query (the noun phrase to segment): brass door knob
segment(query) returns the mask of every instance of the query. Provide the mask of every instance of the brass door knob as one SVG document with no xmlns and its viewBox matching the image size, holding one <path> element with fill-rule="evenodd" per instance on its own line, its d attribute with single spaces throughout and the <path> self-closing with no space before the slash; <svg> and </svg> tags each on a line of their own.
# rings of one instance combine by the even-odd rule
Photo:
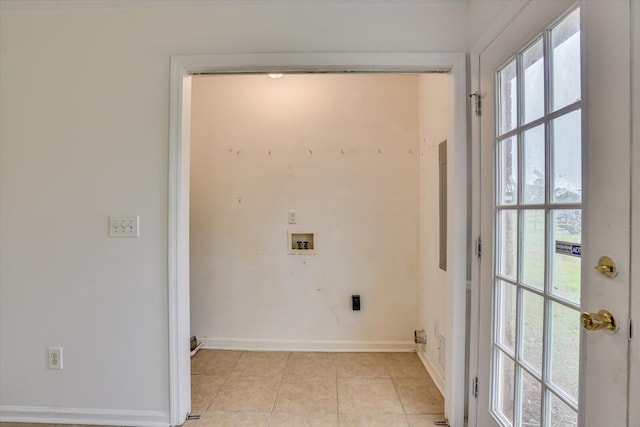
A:
<svg viewBox="0 0 640 427">
<path fill-rule="evenodd" d="M 595 269 L 609 278 L 614 278 L 617 274 L 617 270 L 615 262 L 611 258 L 607 256 L 603 256 L 598 260 L 598 265 L 594 267 Z"/>
<path fill-rule="evenodd" d="M 605 310 L 601 310 L 597 313 L 591 313 L 585 312 L 581 314 L 581 321 L 582 325 L 585 329 L 589 331 L 593 331 L 601 329 L 607 329 L 614 332 L 618 331 L 618 327 L 615 320 L 613 316 L 609 311 Z"/>
</svg>

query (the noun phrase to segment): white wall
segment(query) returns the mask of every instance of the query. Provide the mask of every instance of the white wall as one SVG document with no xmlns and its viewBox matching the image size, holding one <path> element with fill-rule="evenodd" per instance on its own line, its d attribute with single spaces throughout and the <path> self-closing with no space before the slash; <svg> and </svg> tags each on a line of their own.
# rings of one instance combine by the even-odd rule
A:
<svg viewBox="0 0 640 427">
<path fill-rule="evenodd" d="M 486 30 L 492 26 L 498 17 L 501 17 L 505 10 L 518 4 L 522 3 L 523 0 L 469 0 L 469 35 L 470 45 L 472 45 L 480 39 L 484 35 Z"/>
<path fill-rule="evenodd" d="M 276 81 L 265 76 L 201 76 L 193 78 L 191 169 L 191 287 L 192 334 L 199 336 L 205 345 L 247 348 L 412 349 L 418 309 L 417 303 L 418 131 L 418 75 L 331 74 L 327 75 L 288 75 Z M 316 231 L 316 255 L 289 255 L 287 229 Z M 362 311 L 351 311 L 351 294 L 361 294 Z M 297 211 L 297 225 L 288 225 L 288 210 Z"/>
<path fill-rule="evenodd" d="M 427 332 L 427 344 L 419 347 L 419 354 L 423 359 L 437 385 L 443 390 L 445 378 L 445 367 L 439 363 L 439 336 L 441 335 L 446 339 L 449 335 L 446 329 L 446 319 L 448 296 L 447 285 L 449 276 L 447 271 L 439 269 L 439 172 L 438 145 L 449 138 L 452 80 L 449 74 L 429 74 L 419 76 L 419 122 L 420 156 L 419 201 L 420 210 L 419 221 L 419 244 L 420 285 L 419 302 L 420 312 L 419 316 L 420 328 Z"/>
<path fill-rule="evenodd" d="M 450 3 L 373 5 L 334 3 L 313 4 L 196 2 L 109 2 L 3 1 L 0 9 L 0 322 L 0 416 L 4 420 L 91 420 L 114 424 L 166 423 L 168 419 L 167 221 L 169 58 L 177 54 L 256 52 L 387 51 L 466 51 L 468 5 L 463 1 Z M 141 214 L 140 239 L 107 239 L 108 214 Z M 46 370 L 46 346 L 63 346 L 65 368 L 61 373 Z"/>
</svg>

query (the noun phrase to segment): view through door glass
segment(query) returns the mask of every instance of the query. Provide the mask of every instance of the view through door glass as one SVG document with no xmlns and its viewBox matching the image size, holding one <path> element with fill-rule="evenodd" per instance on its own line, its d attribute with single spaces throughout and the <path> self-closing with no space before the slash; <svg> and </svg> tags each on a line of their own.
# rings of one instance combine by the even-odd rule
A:
<svg viewBox="0 0 640 427">
<path fill-rule="evenodd" d="M 554 26 L 535 39 L 496 72 L 495 193 L 495 253 L 494 278 L 491 411 L 504 426 L 576 426 L 578 421 L 580 348 L 582 184 L 581 88 L 580 51 L 580 9 L 574 9 Z"/>
</svg>

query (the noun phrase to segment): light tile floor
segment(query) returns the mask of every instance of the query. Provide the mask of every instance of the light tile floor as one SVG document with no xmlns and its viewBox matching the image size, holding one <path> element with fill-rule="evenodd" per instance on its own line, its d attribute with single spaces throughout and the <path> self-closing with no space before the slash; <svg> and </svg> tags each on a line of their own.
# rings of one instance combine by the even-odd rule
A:
<svg viewBox="0 0 640 427">
<path fill-rule="evenodd" d="M 268 426 L 323 427 L 340 426 L 356 427 L 434 426 L 434 421 L 443 419 L 443 398 L 415 353 L 336 353 L 252 352 L 221 350 L 200 350 L 192 360 L 192 414 L 201 415 L 201 420 L 185 422 L 184 427 L 243 426 Z M 45 424 L 26 424 L 0 423 L 0 427 L 43 427 Z"/>
<path fill-rule="evenodd" d="M 443 398 L 415 353 L 338 353 L 252 352 L 217 350 L 201 350 L 192 360 L 192 414 L 202 415 L 200 421 L 189 421 L 184 427 L 243 426 L 328 426 L 433 426 L 434 421 L 443 419 Z"/>
</svg>

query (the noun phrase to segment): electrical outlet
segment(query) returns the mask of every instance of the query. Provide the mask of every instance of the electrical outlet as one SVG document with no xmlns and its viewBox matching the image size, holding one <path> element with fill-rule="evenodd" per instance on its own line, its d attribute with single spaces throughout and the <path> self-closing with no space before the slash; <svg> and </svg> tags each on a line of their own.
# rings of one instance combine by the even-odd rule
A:
<svg viewBox="0 0 640 427">
<path fill-rule="evenodd" d="M 360 295 L 352 295 L 352 310 L 355 311 L 360 311 L 361 307 L 361 302 Z"/>
<path fill-rule="evenodd" d="M 109 237 L 139 237 L 139 216 L 138 215 L 134 216 L 109 216 Z"/>
<path fill-rule="evenodd" d="M 296 211 L 292 210 L 288 212 L 288 220 L 289 224 L 296 224 L 297 220 L 297 215 Z"/>
<path fill-rule="evenodd" d="M 63 370 L 62 348 L 58 347 L 48 347 L 48 368 L 50 369 L 59 370 Z"/>
</svg>

